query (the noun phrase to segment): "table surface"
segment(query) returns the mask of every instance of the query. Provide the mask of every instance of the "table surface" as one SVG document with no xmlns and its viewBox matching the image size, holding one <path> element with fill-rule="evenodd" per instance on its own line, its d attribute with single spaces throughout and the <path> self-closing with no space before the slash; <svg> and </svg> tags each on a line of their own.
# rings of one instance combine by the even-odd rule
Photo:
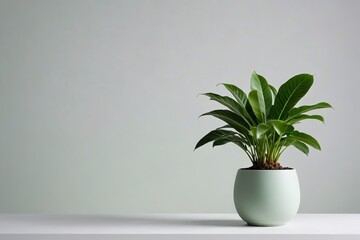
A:
<svg viewBox="0 0 360 240">
<path fill-rule="evenodd" d="M 134 215 L 50 215 L 28 214 L 0 214 L 0 234 L 238 234 L 254 235 L 269 234 L 273 234 L 277 235 L 286 234 L 323 234 L 348 235 L 346 234 L 360 235 L 360 214 L 298 214 L 294 219 L 284 226 L 272 227 L 259 227 L 249 226 L 235 214 L 156 214 Z"/>
</svg>

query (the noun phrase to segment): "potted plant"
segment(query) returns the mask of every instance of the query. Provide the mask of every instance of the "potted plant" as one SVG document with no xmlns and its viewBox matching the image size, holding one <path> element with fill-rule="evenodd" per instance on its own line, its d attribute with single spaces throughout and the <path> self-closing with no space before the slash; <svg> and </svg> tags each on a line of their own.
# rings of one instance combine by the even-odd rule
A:
<svg viewBox="0 0 360 240">
<path fill-rule="evenodd" d="M 213 130 L 200 139 L 194 148 L 196 149 L 212 141 L 213 147 L 229 143 L 233 143 L 239 147 L 246 153 L 252 164 L 249 168 L 239 169 L 236 176 L 234 188 L 234 200 L 236 209 L 241 218 L 250 225 L 267 226 L 283 225 L 295 216 L 298 210 L 300 202 L 300 192 L 297 174 L 295 169 L 281 166 L 279 160 L 282 153 L 289 147 L 295 147 L 308 156 L 310 146 L 320 151 L 320 146 L 317 140 L 309 134 L 296 130 L 295 125 L 304 120 L 312 119 L 324 122 L 324 118 L 320 115 L 307 115 L 309 111 L 332 107 L 324 101 L 313 105 L 307 105 L 295 107 L 298 102 L 308 91 L 313 83 L 313 76 L 309 74 L 300 74 L 293 77 L 283 84 L 278 90 L 268 83 L 264 77 L 254 72 L 251 77 L 251 92 L 247 94 L 235 85 L 223 83 L 222 85 L 232 94 L 233 98 L 212 93 L 204 93 L 204 95 L 228 108 L 226 109 L 216 110 L 200 115 L 204 116 L 212 116 L 224 121 L 226 125 Z"/>
</svg>

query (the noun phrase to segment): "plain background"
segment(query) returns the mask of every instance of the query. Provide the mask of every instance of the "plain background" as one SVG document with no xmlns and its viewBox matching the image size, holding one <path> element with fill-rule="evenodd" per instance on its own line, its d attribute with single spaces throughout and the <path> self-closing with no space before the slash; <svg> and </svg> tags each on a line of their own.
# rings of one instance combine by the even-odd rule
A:
<svg viewBox="0 0 360 240">
<path fill-rule="evenodd" d="M 197 94 L 210 91 L 225 94 L 224 88 L 215 84 L 222 82 L 234 83 L 248 92 L 251 73 L 255 70 L 276 87 L 294 75 L 304 72 L 314 74 L 315 80 L 313 87 L 301 103 L 306 105 L 328 100 L 335 110 L 322 110 L 326 123 L 306 121 L 299 128 L 316 136 L 322 146 L 322 151 L 311 150 L 309 157 L 290 148 L 282 157 L 281 164 L 297 168 L 301 185 L 302 199 L 300 212 L 325 213 L 360 213 L 359 109 L 360 29 L 360 1 L 129 1 L 0 1 L 0 8 L 0 212 L 75 213 L 235 213 L 232 197 L 234 178 L 238 168 L 250 166 L 250 162 L 242 151 L 232 144 L 212 149 L 210 145 L 193 152 L 196 143 L 204 134 L 223 123 L 210 117 L 198 118 L 200 114 L 220 106 Z"/>
</svg>

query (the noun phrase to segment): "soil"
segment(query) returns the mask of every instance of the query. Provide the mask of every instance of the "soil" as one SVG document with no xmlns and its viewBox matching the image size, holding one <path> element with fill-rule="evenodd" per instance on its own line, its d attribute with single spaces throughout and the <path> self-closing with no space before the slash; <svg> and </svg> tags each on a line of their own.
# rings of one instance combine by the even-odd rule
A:
<svg viewBox="0 0 360 240">
<path fill-rule="evenodd" d="M 251 170 L 290 170 L 294 168 L 287 167 L 283 167 L 279 164 L 281 163 L 270 162 L 267 162 L 263 163 L 258 163 L 248 168 L 244 168 L 242 169 Z"/>
</svg>

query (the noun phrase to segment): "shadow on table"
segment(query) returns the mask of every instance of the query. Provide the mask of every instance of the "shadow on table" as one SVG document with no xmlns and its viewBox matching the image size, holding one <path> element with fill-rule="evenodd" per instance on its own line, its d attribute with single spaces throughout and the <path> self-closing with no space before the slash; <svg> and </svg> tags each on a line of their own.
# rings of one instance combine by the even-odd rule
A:
<svg viewBox="0 0 360 240">
<path fill-rule="evenodd" d="M 242 220 L 218 220 L 212 219 L 214 220 L 193 220 L 190 225 L 202 226 L 223 227 L 252 227 Z"/>
<path fill-rule="evenodd" d="M 84 225 L 89 226 L 97 226 L 101 225 L 112 226 L 128 226 L 126 225 L 132 226 L 136 225 L 141 226 L 184 226 L 200 226 L 223 227 L 253 227 L 246 224 L 243 220 L 239 219 L 216 219 L 214 216 L 210 219 L 205 219 L 201 218 L 197 219 L 194 217 L 189 217 L 182 215 L 174 217 L 165 216 L 157 215 L 159 216 L 149 215 L 150 216 L 142 215 L 138 215 L 124 215 L 120 216 L 114 215 L 62 215 L 53 216 L 49 215 L 39 215 L 36 222 L 39 224 L 54 225 L 62 224 L 60 225 L 73 225 L 80 226 Z"/>
</svg>

